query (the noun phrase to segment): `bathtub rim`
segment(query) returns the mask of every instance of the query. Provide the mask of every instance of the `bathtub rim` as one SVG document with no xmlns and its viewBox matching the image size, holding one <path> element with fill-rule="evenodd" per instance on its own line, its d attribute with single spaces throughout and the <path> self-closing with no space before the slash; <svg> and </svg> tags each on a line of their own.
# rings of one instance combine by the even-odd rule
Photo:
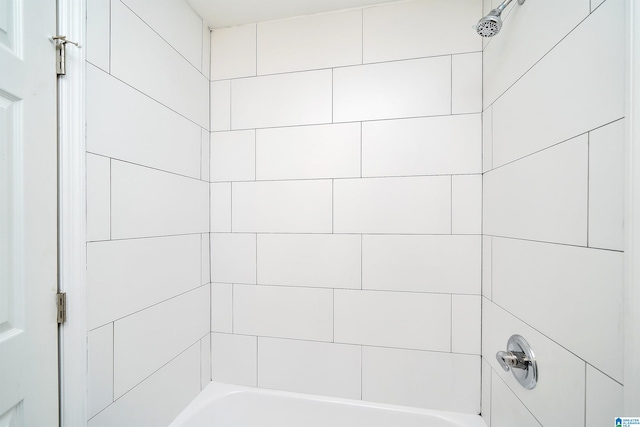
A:
<svg viewBox="0 0 640 427">
<path fill-rule="evenodd" d="M 238 385 L 211 381 L 168 426 L 170 427 L 179 427 L 193 414 L 198 412 L 211 402 L 229 396 L 244 393 L 284 397 L 350 406 L 354 406 L 362 408 L 383 409 L 391 411 L 421 415 L 437 416 L 446 420 L 454 422 L 461 422 L 466 427 L 487 427 L 481 415 L 413 407 L 360 400 L 287 391 Z"/>
</svg>

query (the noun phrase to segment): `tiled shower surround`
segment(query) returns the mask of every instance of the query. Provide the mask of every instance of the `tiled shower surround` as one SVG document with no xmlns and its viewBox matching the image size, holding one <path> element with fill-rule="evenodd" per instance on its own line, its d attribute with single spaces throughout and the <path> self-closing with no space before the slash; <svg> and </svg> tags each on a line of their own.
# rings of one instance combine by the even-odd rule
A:
<svg viewBox="0 0 640 427">
<path fill-rule="evenodd" d="M 482 134 L 481 40 L 469 26 L 481 13 L 481 3 L 475 0 L 409 2 L 242 26 L 212 31 L 211 96 L 211 168 L 212 380 L 253 386 L 471 413 L 480 412 L 480 361 Z M 425 26 L 424 16 L 436 12 L 440 22 Z"/>
<path fill-rule="evenodd" d="M 489 426 L 602 426 L 619 411 L 622 398 L 622 149 L 624 126 L 622 0 L 531 0 L 507 9 L 502 33 L 489 41 L 479 38 L 471 26 L 499 2 L 495 0 L 416 0 L 210 31 L 183 0 L 88 0 L 87 86 L 89 426 L 167 425 L 210 380 L 237 384 L 484 415 Z M 494 355 L 514 332 L 525 336 L 538 356 L 542 379 L 534 391 L 526 391 L 498 367 Z"/>
</svg>

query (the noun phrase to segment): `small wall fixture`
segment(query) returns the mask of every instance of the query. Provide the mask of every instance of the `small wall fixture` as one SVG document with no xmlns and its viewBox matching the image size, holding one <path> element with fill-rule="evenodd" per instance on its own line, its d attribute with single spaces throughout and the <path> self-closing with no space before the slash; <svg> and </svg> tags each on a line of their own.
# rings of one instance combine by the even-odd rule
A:
<svg viewBox="0 0 640 427">
<path fill-rule="evenodd" d="M 507 345 L 507 351 L 500 351 L 496 354 L 496 358 L 503 369 L 507 372 L 511 370 L 517 381 L 526 389 L 532 389 L 537 385 L 538 374 L 537 365 L 534 354 L 526 340 L 521 335 L 514 335 L 509 338 Z"/>
</svg>

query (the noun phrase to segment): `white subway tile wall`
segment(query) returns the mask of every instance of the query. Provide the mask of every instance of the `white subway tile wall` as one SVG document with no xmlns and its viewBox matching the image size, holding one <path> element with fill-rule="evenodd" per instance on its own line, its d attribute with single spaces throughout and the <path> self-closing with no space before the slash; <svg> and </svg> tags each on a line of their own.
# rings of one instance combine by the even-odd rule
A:
<svg viewBox="0 0 640 427">
<path fill-rule="evenodd" d="M 213 380 L 261 387 L 478 413 L 480 406 L 480 326 L 482 243 L 482 43 L 470 27 L 482 10 L 476 0 L 417 0 L 408 2 L 280 20 L 212 31 L 211 98 L 211 200 Z M 394 371 L 394 359 L 385 359 L 384 352 L 413 360 Z M 459 362 L 468 378 L 445 368 Z M 365 351 L 383 355 L 366 362 Z M 412 398 L 406 390 L 421 390 Z"/>
<path fill-rule="evenodd" d="M 88 423 L 91 427 L 121 425 L 167 425 L 211 379 L 209 214 L 210 184 L 209 72 L 210 34 L 206 25 L 185 2 L 178 0 L 163 1 L 161 7 L 141 0 L 101 0 L 88 3 L 87 84 L 87 260 L 89 400 Z"/>
<path fill-rule="evenodd" d="M 624 53 L 624 0 L 554 2 L 543 0 L 512 7 L 500 34 L 492 39 L 484 49 L 483 222 L 482 346 L 483 358 L 483 416 L 490 427 L 571 425 L 592 427 L 609 424 L 622 413 L 623 377 L 623 275 Z M 530 343 L 539 362 L 540 380 L 534 391 L 525 390 L 497 364 L 494 353 L 504 349 L 511 334 L 520 334 Z M 603 26 L 612 29 L 604 34 L 594 30 Z M 550 4 L 557 6 L 552 17 L 547 12 Z M 545 31 L 534 31 L 543 19 Z"/>
</svg>

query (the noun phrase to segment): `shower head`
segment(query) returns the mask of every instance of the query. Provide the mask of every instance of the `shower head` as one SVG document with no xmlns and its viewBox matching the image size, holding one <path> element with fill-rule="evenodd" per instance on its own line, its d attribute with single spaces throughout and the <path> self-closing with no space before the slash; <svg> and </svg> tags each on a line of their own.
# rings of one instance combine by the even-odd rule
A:
<svg viewBox="0 0 640 427">
<path fill-rule="evenodd" d="M 493 37 L 501 31 L 502 23 L 501 14 L 504 10 L 513 0 L 505 0 L 496 8 L 490 11 L 489 14 L 479 20 L 475 28 L 478 34 L 483 37 Z M 521 5 L 526 1 L 524 0 L 518 0 L 518 4 Z"/>
</svg>

